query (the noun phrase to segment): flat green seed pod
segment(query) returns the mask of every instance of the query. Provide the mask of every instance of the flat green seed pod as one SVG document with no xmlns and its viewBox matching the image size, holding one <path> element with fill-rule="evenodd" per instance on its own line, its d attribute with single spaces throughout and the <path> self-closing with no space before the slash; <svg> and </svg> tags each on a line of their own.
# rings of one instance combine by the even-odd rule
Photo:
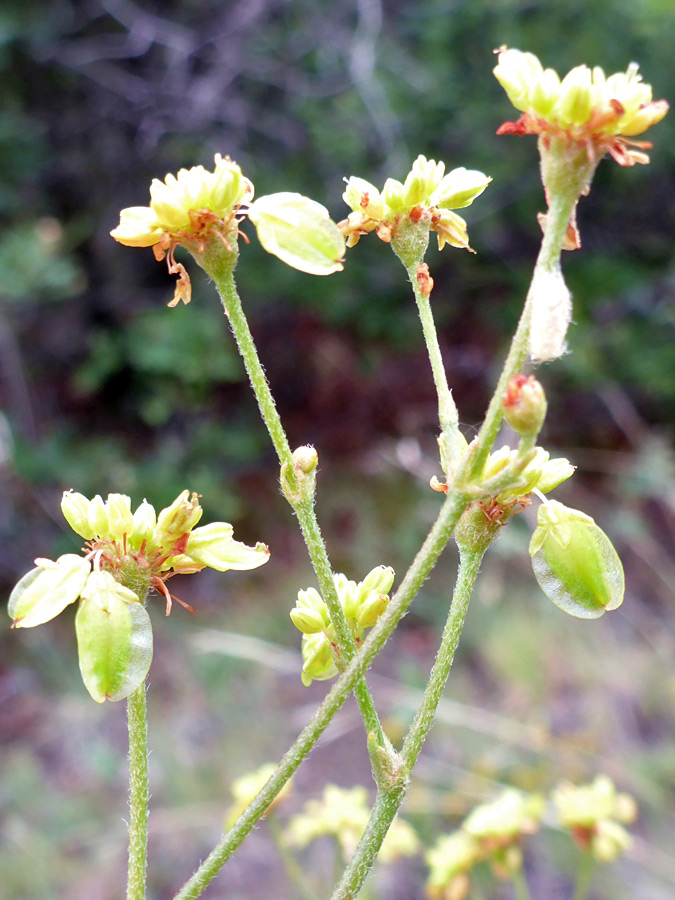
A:
<svg viewBox="0 0 675 900">
<path fill-rule="evenodd" d="M 116 582 L 109 573 L 101 572 L 89 577 L 93 584 L 88 583 L 75 619 L 80 668 L 84 683 L 93 699 L 99 703 L 124 699 L 144 682 L 152 659 L 152 631 L 148 613 L 133 593 Z"/>
<path fill-rule="evenodd" d="M 595 523 L 592 518 L 577 510 L 570 509 L 554 500 L 540 506 L 538 513 L 538 526 L 532 537 L 530 548 L 534 573 L 541 588 L 554 603 L 566 612 L 579 618 L 599 618 L 605 611 L 616 609 L 623 602 L 625 583 L 622 564 L 609 538 Z"/>
<path fill-rule="evenodd" d="M 249 208 L 248 217 L 255 227 L 261 244 L 266 251 L 276 256 L 288 265 L 306 273 L 316 275 L 328 275 L 342 270 L 345 251 L 344 238 L 322 205 L 300 194 L 289 192 L 281 192 L 259 198 Z"/>
<path fill-rule="evenodd" d="M 12 590 L 8 605 L 9 616 L 14 620 L 14 627 L 33 627 L 49 621 L 78 599 L 91 570 L 91 565 L 87 560 L 75 554 L 64 554 L 57 561 L 45 560 L 37 560 L 40 564 L 25 575 Z"/>
</svg>

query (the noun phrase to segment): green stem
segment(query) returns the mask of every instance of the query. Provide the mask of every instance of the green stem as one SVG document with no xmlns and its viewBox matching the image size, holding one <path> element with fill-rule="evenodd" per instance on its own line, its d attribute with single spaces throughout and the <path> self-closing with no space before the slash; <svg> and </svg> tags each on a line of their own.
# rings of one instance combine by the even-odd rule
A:
<svg viewBox="0 0 675 900">
<path fill-rule="evenodd" d="M 573 900 L 586 900 L 589 892 L 591 883 L 594 866 L 594 857 L 590 851 L 584 851 L 580 863 L 578 871 Z"/>
<path fill-rule="evenodd" d="M 405 774 L 409 776 L 432 724 L 434 715 L 444 689 L 464 623 L 469 602 L 484 552 L 483 548 L 477 552 L 465 552 L 461 554 L 459 571 L 451 605 L 439 650 L 419 709 L 405 739 L 401 753 Z M 387 789 L 381 787 L 370 815 L 369 822 L 353 856 L 332 896 L 332 900 L 350 900 L 357 896 L 406 793 L 407 779 Z"/>
<path fill-rule="evenodd" d="M 146 892 L 148 813 L 148 760 L 147 737 L 146 686 L 145 682 L 127 698 L 127 710 L 129 741 L 129 798 L 130 808 L 129 831 L 129 848 L 127 900 L 145 900 Z"/>
<path fill-rule="evenodd" d="M 311 720 L 282 759 L 269 781 L 183 887 L 175 896 L 175 900 L 196 900 L 243 841 L 312 748 L 394 630 L 425 581 L 450 538 L 454 529 L 468 502 L 467 495 L 454 490 L 447 497 L 434 524 L 385 612 L 374 627 L 357 654 L 348 665 Z"/>
<path fill-rule="evenodd" d="M 207 248 L 202 257 L 197 257 L 198 262 L 213 279 L 219 294 L 240 352 L 264 421 L 293 494 L 298 485 L 290 446 L 258 354 L 236 286 L 233 273 L 236 260 L 232 255 L 223 252 L 223 247 L 216 242 L 216 248 Z M 347 663 L 352 659 L 356 651 L 350 629 L 336 591 L 331 567 L 314 509 L 313 497 L 303 499 L 298 492 L 297 499 L 289 499 L 297 516 L 316 576 L 331 619 L 341 657 Z M 355 686 L 354 692 L 368 733 L 374 733 L 380 746 L 386 746 L 384 735 L 367 683 L 364 679 Z"/>
<path fill-rule="evenodd" d="M 531 900 L 529 890 L 525 876 L 523 867 L 521 866 L 513 871 L 513 881 L 516 900 Z"/>
<path fill-rule="evenodd" d="M 503 418 L 502 401 L 509 379 L 520 372 L 528 356 L 528 347 L 532 302 L 532 296 L 529 292 L 501 374 L 477 438 L 477 450 L 474 455 L 469 476 L 470 480 L 478 479 L 481 475 L 498 433 Z M 573 190 L 568 193 L 555 195 L 551 200 L 546 220 L 546 225 L 533 275 L 533 283 L 539 270 L 553 271 L 559 264 L 563 240 L 579 194 Z"/>
<path fill-rule="evenodd" d="M 445 445 L 444 454 L 448 465 L 458 461 L 463 456 L 459 430 L 458 412 L 448 383 L 432 312 L 430 297 L 423 294 L 417 277 L 417 264 L 406 267 L 416 300 L 437 393 L 439 406 L 439 420 Z"/>
<path fill-rule="evenodd" d="M 266 818 L 268 829 L 283 863 L 289 879 L 296 889 L 298 897 L 304 900 L 316 900 L 316 893 L 310 885 L 301 866 L 296 857 L 284 840 L 283 830 L 274 811 L 270 811 Z"/>
</svg>

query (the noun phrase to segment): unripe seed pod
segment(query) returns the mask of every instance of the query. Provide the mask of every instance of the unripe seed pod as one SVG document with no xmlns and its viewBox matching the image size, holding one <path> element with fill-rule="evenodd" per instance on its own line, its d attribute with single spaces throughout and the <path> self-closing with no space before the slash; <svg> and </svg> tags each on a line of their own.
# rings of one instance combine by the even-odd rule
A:
<svg viewBox="0 0 675 900">
<path fill-rule="evenodd" d="M 512 377 L 509 381 L 502 402 L 504 418 L 519 436 L 529 436 L 536 437 L 541 429 L 546 415 L 547 403 L 542 384 L 533 376 L 527 376 L 520 374 Z"/>
<path fill-rule="evenodd" d="M 616 609 L 623 601 L 625 586 L 623 566 L 607 535 L 597 526 L 591 517 L 578 510 L 568 508 L 556 501 L 548 501 L 538 509 L 538 525 L 532 537 L 529 550 L 535 575 L 543 591 L 559 607 L 570 614 L 582 618 L 599 618 L 605 611 Z"/>
</svg>

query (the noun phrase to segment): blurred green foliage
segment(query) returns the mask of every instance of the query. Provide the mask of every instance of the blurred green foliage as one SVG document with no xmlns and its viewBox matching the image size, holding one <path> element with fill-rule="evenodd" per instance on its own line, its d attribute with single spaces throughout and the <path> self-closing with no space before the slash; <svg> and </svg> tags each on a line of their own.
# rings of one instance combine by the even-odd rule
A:
<svg viewBox="0 0 675 900">
<path fill-rule="evenodd" d="M 172 283 L 148 251 L 129 251 L 107 238 L 120 207 L 146 202 L 149 178 L 229 151 L 261 192 L 298 189 L 328 204 L 336 218 L 342 217 L 341 178 L 354 173 L 376 181 L 403 174 L 418 152 L 492 173 L 495 183 L 467 213 L 477 255 L 430 251 L 439 324 L 448 347 L 451 379 L 466 423 L 479 420 L 495 365 L 524 293 L 538 238 L 535 214 L 543 205 L 533 140 L 495 137 L 495 128 L 514 113 L 491 74 L 493 49 L 503 43 L 532 50 L 561 71 L 584 60 L 612 71 L 637 58 L 657 97 L 673 95 L 672 57 L 675 17 L 668 2 L 609 0 L 599 3 L 443 2 L 349 3 L 267 0 L 252 7 L 214 2 L 92 5 L 56 0 L 47 7 L 34 1 L 4 10 L 0 24 L 0 70 L 7 98 L 0 117 L 1 303 L 3 330 L 14 345 L 12 359 L 5 357 L 3 404 L 15 442 L 14 474 L 33 488 L 142 491 L 160 504 L 186 481 L 236 515 L 239 474 L 265 463 L 265 446 L 217 300 L 196 274 L 196 297 L 190 309 L 165 311 Z M 603 162 L 592 194 L 579 208 L 584 250 L 565 261 L 577 302 L 570 355 L 552 377 L 551 391 L 580 392 L 619 373 L 626 391 L 648 422 L 672 420 L 675 408 L 672 379 L 666 379 L 673 337 L 673 116 L 655 129 L 651 166 L 623 171 Z M 300 383 L 296 361 L 324 354 L 326 329 L 357 361 L 357 372 L 382 371 L 403 352 L 419 347 L 415 317 L 395 259 L 373 237 L 352 251 L 344 274 L 326 280 L 302 276 L 271 259 L 257 246 L 243 247 L 239 279 L 283 413 L 291 414 L 292 437 L 336 452 L 316 421 L 302 419 L 300 397 L 323 392 L 333 395 L 347 434 L 359 407 L 340 378 L 340 360 Z M 372 417 L 371 434 L 354 447 L 407 435 L 405 413 Z M 419 404 L 421 394 L 412 387 L 399 403 Z M 421 429 L 430 435 L 436 426 L 431 408 Z"/>
</svg>

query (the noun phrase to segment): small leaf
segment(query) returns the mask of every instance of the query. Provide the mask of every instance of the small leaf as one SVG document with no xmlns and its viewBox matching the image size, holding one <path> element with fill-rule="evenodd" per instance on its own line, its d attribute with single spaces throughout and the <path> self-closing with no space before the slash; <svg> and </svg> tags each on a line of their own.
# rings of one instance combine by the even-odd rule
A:
<svg viewBox="0 0 675 900">
<path fill-rule="evenodd" d="M 320 204 L 300 194 L 291 192 L 281 192 L 259 198 L 250 206 L 248 216 L 255 227 L 261 244 L 266 251 L 276 256 L 288 265 L 309 274 L 328 275 L 342 270 L 345 251 L 344 237 L 330 217 L 327 210 Z"/>
<path fill-rule="evenodd" d="M 556 501 L 549 501 L 538 509 L 538 526 L 532 537 L 530 548 L 534 573 L 541 588 L 554 603 L 569 614 L 582 618 L 599 618 L 605 611 L 616 609 L 623 601 L 625 584 L 622 564 L 609 538 L 595 523 L 593 519 L 580 511 L 568 508 Z"/>
<path fill-rule="evenodd" d="M 124 699 L 144 682 L 152 659 L 152 631 L 148 613 L 133 592 L 121 585 L 107 572 L 97 572 L 90 576 L 75 619 L 80 668 L 85 685 L 93 699 L 99 703 Z"/>
<path fill-rule="evenodd" d="M 76 554 L 64 554 L 57 561 L 37 560 L 39 565 L 26 574 L 17 584 L 10 595 L 8 607 L 9 616 L 14 620 L 14 627 L 33 627 L 51 620 L 79 597 L 92 568 L 89 562 Z"/>
</svg>

